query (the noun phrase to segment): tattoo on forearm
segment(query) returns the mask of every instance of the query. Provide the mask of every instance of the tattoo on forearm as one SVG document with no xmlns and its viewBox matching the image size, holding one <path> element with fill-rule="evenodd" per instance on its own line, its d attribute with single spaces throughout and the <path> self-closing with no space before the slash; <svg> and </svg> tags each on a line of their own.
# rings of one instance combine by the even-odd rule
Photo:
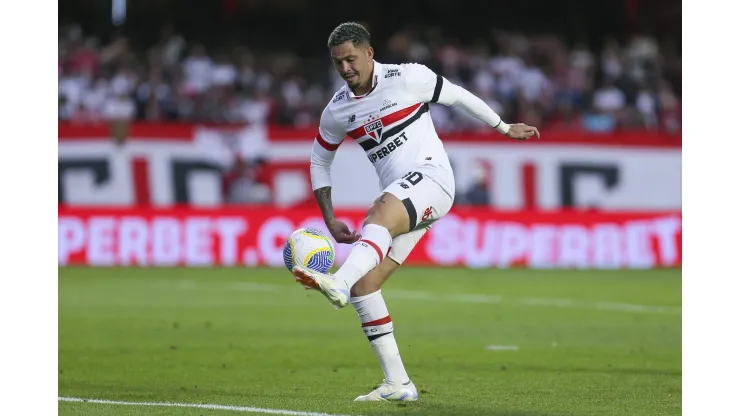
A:
<svg viewBox="0 0 740 416">
<path fill-rule="evenodd" d="M 331 195 L 331 187 L 325 187 L 314 190 L 314 194 L 323 216 L 325 223 L 334 219 L 334 215 L 332 202 Z"/>
</svg>

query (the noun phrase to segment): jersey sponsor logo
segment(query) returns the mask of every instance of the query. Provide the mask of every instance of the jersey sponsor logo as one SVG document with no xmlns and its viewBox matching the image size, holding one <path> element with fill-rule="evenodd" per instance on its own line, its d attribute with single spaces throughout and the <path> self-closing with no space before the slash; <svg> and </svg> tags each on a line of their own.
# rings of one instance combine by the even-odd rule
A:
<svg viewBox="0 0 740 416">
<path fill-rule="evenodd" d="M 398 104 L 394 102 L 393 103 L 389 100 L 387 99 L 383 101 L 383 107 L 378 111 L 383 111 L 390 108 L 394 107 Z"/>
<path fill-rule="evenodd" d="M 332 102 L 333 103 L 335 103 L 347 97 L 347 95 L 346 91 L 341 91 L 340 93 L 336 95 Z"/>
<path fill-rule="evenodd" d="M 398 69 L 389 69 L 384 78 L 388 78 L 396 76 L 400 76 L 401 74 Z"/>
<path fill-rule="evenodd" d="M 367 156 L 368 158 L 373 164 L 387 156 L 388 156 L 394 151 L 403 145 L 408 139 L 404 131 L 401 134 L 392 140 L 389 140 L 389 143 L 384 146 L 380 149 Z"/>
</svg>

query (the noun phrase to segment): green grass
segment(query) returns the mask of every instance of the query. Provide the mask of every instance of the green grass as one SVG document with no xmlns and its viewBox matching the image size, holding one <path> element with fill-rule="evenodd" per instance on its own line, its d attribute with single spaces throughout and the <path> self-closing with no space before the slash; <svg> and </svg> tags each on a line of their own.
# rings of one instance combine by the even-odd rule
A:
<svg viewBox="0 0 740 416">
<path fill-rule="evenodd" d="M 201 403 L 348 414 L 489 415 L 537 416 L 542 415 L 681 415 L 681 270 L 631 271 L 557 271 L 434 269 L 402 269 L 384 286 L 384 296 L 394 321 L 395 333 L 407 370 L 421 392 L 418 403 L 353 403 L 355 396 L 369 392 L 384 376 L 361 330 L 353 307 L 335 311 L 318 292 L 305 292 L 285 269 L 100 269 L 59 268 L 59 395 L 124 401 Z M 213 415 L 246 414 L 219 410 L 182 409 L 59 402 L 60 415 Z M 664 307 L 636 312 L 595 308 L 599 301 Z M 532 303 L 530 298 L 567 299 L 565 306 Z M 489 351 L 486 345 L 518 345 L 518 351 Z M 466 301 L 455 294 L 486 294 L 477 302 Z M 427 293 L 411 300 L 409 290 Z"/>
</svg>

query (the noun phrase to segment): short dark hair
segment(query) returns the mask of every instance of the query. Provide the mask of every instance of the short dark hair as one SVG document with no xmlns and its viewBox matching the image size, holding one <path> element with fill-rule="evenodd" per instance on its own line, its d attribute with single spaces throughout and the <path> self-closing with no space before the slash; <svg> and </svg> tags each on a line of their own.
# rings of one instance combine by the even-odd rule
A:
<svg viewBox="0 0 740 416">
<path fill-rule="evenodd" d="M 348 41 L 352 42 L 356 46 L 361 44 L 368 46 L 370 45 L 370 34 L 368 30 L 360 24 L 355 22 L 345 22 L 336 27 L 329 36 L 328 43 L 328 47 L 340 45 Z"/>
</svg>

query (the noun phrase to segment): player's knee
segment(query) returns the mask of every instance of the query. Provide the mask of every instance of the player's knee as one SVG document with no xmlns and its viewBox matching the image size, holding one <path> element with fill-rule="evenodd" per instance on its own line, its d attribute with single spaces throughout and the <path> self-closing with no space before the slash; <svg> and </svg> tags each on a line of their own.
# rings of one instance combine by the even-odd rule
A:
<svg viewBox="0 0 740 416">
<path fill-rule="evenodd" d="M 384 282 L 387 280 L 396 268 L 395 264 L 390 264 L 384 261 L 376 267 L 354 284 L 350 291 L 350 295 L 353 297 L 365 296 L 373 293 L 379 290 Z"/>
<path fill-rule="evenodd" d="M 365 220 L 364 225 L 371 224 L 376 224 L 382 217 L 382 211 L 380 207 L 376 203 L 367 211 Z"/>
<path fill-rule="evenodd" d="M 390 233 L 393 227 L 392 222 L 388 220 L 388 216 L 378 212 L 376 212 L 372 211 L 368 211 L 368 214 L 363 224 L 365 226 L 372 224 L 381 226 L 389 230 Z"/>
<path fill-rule="evenodd" d="M 374 224 L 385 227 L 393 237 L 408 231 L 408 218 L 401 202 L 394 196 L 389 194 L 385 194 L 377 199 L 371 208 L 367 212 L 365 221 L 363 225 Z"/>
<path fill-rule="evenodd" d="M 380 290 L 380 282 L 374 279 L 366 279 L 364 277 L 354 284 L 350 291 L 350 295 L 353 297 L 365 296 Z"/>
</svg>

